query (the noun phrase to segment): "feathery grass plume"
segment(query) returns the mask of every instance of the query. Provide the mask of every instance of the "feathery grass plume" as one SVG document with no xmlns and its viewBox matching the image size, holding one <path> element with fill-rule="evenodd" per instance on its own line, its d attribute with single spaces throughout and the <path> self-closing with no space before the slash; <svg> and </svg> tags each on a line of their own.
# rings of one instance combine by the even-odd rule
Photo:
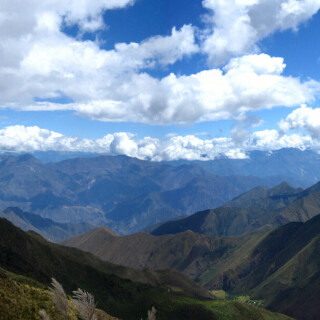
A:
<svg viewBox="0 0 320 320">
<path fill-rule="evenodd" d="M 157 312 L 155 308 L 154 309 L 154 305 L 151 310 L 148 311 L 148 320 L 156 320 L 156 312 Z"/>
<path fill-rule="evenodd" d="M 52 301 L 56 307 L 61 313 L 63 316 L 68 317 L 69 315 L 69 311 L 68 300 L 66 295 L 62 286 L 56 279 L 52 278 L 52 286 L 50 289 L 51 293 Z"/>
<path fill-rule="evenodd" d="M 77 289 L 79 290 L 73 291 L 74 295 L 72 301 L 74 304 L 81 319 L 86 320 L 97 320 L 97 317 L 95 313 L 96 304 L 95 304 L 93 295 L 79 288 Z"/>
<path fill-rule="evenodd" d="M 41 310 L 39 313 L 39 317 L 40 316 L 42 320 L 50 320 L 50 318 L 46 312 L 45 310 Z"/>
</svg>

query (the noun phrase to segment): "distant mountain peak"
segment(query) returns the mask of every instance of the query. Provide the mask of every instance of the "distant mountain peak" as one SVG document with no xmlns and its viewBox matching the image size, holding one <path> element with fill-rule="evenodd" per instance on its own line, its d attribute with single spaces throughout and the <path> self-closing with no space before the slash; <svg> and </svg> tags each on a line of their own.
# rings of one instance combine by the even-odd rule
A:
<svg viewBox="0 0 320 320">
<path fill-rule="evenodd" d="M 116 237 L 117 236 L 119 235 L 113 231 L 105 226 L 102 226 L 97 228 L 91 231 L 94 232 L 101 232 L 108 233 L 108 234 Z"/>
<path fill-rule="evenodd" d="M 20 156 L 16 157 L 16 161 L 19 162 L 41 162 L 41 161 L 34 157 L 32 154 L 26 153 L 27 154 L 18 155 Z"/>
<path fill-rule="evenodd" d="M 282 195 L 289 194 L 297 193 L 297 189 L 293 187 L 288 183 L 286 182 L 282 182 L 282 183 L 270 189 L 270 194 Z"/>
</svg>

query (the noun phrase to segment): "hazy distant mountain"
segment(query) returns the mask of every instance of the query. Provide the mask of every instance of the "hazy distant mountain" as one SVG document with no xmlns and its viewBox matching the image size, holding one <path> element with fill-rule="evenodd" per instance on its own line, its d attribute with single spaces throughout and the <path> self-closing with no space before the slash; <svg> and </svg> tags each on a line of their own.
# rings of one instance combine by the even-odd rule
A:
<svg viewBox="0 0 320 320">
<path fill-rule="evenodd" d="M 230 203 L 234 205 L 238 203 L 244 207 L 229 207 L 223 206 L 215 209 L 202 211 L 188 217 L 174 221 L 170 221 L 161 225 L 151 233 L 155 235 L 173 234 L 190 230 L 211 236 L 223 237 L 226 236 L 240 236 L 253 232 L 269 230 L 275 227 L 291 222 L 304 222 L 320 213 L 320 183 L 319 183 L 303 191 L 295 190 L 286 184 L 282 184 L 273 189 L 257 188 L 235 199 Z M 271 209 L 276 207 L 280 209 Z M 285 206 L 284 202 L 289 205 Z"/>
<path fill-rule="evenodd" d="M 282 176 L 282 181 L 286 181 L 294 186 L 304 187 L 308 187 L 320 180 L 320 154 L 309 150 L 302 151 L 301 149 L 288 148 L 272 151 L 253 151 L 248 153 L 249 157 L 248 159 L 232 159 L 222 158 L 210 161 L 193 161 L 190 162 L 201 166 L 205 169 L 214 174 L 225 175 L 251 175 L 261 177 Z M 188 161 L 177 161 L 170 164 L 180 165 Z"/>
<path fill-rule="evenodd" d="M 277 209 L 285 207 L 289 205 L 300 197 L 301 197 L 302 188 L 294 188 L 285 182 L 271 188 L 260 186 L 253 189 L 243 194 L 224 204 L 224 206 L 229 207 L 255 208 L 269 209 Z"/>
<path fill-rule="evenodd" d="M 83 222 L 81 223 L 58 223 L 46 218 L 42 218 L 41 216 L 26 212 L 23 212 L 21 209 L 12 207 L 13 208 L 8 208 L 3 211 L 0 211 L 0 217 L 4 218 L 8 220 L 18 227 L 25 231 L 34 231 L 38 233 L 48 240 L 55 242 L 58 242 L 71 237 L 88 232 L 94 228 L 94 226 L 88 223 Z"/>
<path fill-rule="evenodd" d="M 131 233 L 142 229 L 148 226 L 186 214 L 191 214 L 197 211 L 218 206 L 238 195 L 258 185 L 265 185 L 270 186 L 282 181 L 275 177 L 263 179 L 251 176 L 229 176 L 221 177 L 207 172 L 200 166 L 192 164 L 184 164 L 178 167 L 166 164 L 149 162 L 123 156 L 69 159 L 61 162 L 51 163 L 44 163 L 30 155 L 12 156 L 2 155 L 0 159 L 0 210 L 9 207 L 18 207 L 27 212 L 31 212 L 53 220 L 60 223 L 68 223 L 87 222 L 97 225 L 106 225 L 120 233 Z"/>
<path fill-rule="evenodd" d="M 189 215 L 199 210 L 216 207 L 225 202 L 225 199 L 230 199 L 241 192 L 241 190 L 247 190 L 256 185 L 265 184 L 264 180 L 254 177 L 237 177 L 239 176 L 226 177 L 212 176 L 205 176 L 195 177 L 183 187 L 167 191 L 147 193 L 127 201 L 121 202 L 110 209 L 106 216 L 109 222 L 108 226 L 112 229 L 123 234 L 131 232 L 136 232 L 150 225 L 177 217 L 183 215 Z"/>
</svg>

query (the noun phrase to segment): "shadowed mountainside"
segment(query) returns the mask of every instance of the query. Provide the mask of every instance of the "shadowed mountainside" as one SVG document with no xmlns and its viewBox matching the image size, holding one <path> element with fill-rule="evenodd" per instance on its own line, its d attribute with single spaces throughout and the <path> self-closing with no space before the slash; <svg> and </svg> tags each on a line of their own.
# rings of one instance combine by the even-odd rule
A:
<svg viewBox="0 0 320 320">
<path fill-rule="evenodd" d="M 234 236 L 241 236 L 251 232 L 266 231 L 290 222 L 304 222 L 320 213 L 320 183 L 317 184 L 303 191 L 294 194 L 295 189 L 289 188 L 285 183 L 272 189 L 257 188 L 233 200 L 232 204 L 240 203 L 244 207 L 221 207 L 196 213 L 188 217 L 174 221 L 170 221 L 161 225 L 151 233 L 155 235 L 173 234 L 189 230 L 211 236 L 219 237 Z M 289 194 L 281 194 L 285 190 L 291 190 Z M 258 207 L 246 207 L 250 205 L 255 205 Z M 274 207 L 281 207 L 278 209 L 268 209 Z M 284 206 L 284 198 L 288 205 Z M 261 197 L 261 189 L 263 191 Z"/>
<path fill-rule="evenodd" d="M 170 270 L 156 271 L 147 270 L 140 271 L 103 262 L 92 255 L 73 248 L 68 248 L 47 242 L 40 236 L 32 232 L 26 233 L 15 227 L 5 219 L 0 219 L 0 265 L 2 269 L 6 269 L 19 275 L 9 274 L 9 280 L 5 270 L 0 272 L 0 303 L 2 303 L 3 295 L 7 297 L 5 305 L 16 309 L 10 308 L 10 314 L 24 310 L 31 305 L 28 317 L 39 308 L 39 295 L 42 309 L 47 304 L 44 292 L 38 289 L 40 283 L 47 285 L 51 282 L 51 277 L 55 277 L 64 287 L 68 293 L 78 287 L 93 293 L 100 308 L 121 319 L 136 320 L 145 317 L 147 310 L 154 306 L 157 310 L 157 319 L 162 320 L 171 319 L 182 320 L 194 320 L 195 318 L 203 320 L 230 320 L 234 319 L 245 320 L 285 320 L 289 317 L 252 306 L 231 301 L 221 301 L 209 299 L 208 292 L 183 275 Z M 11 299 L 14 294 L 19 294 L 20 299 Z M 5 316 L 0 308 L 0 317 Z M 39 281 L 28 280 L 26 276 Z M 26 303 L 25 309 L 20 303 Z M 24 283 L 29 283 L 24 289 Z M 15 280 L 10 280 L 13 275 Z"/>
<path fill-rule="evenodd" d="M 30 277 L 49 285 L 52 277 L 58 279 L 68 292 L 79 287 L 93 293 L 102 307 L 126 319 L 137 318 L 130 316 L 130 312 L 143 315 L 151 304 L 155 304 L 158 294 L 161 303 L 161 298 L 169 302 L 171 296 L 166 294 L 167 290 L 172 287 L 177 288 L 182 295 L 192 297 L 210 298 L 210 294 L 204 289 L 185 276 L 175 271 L 167 270 L 158 271 L 147 270 L 141 271 L 101 261 L 90 253 L 86 253 L 76 249 L 64 247 L 48 242 L 38 235 L 32 232 L 26 233 L 15 227 L 5 219 L 0 219 L 0 266 L 12 272 Z"/>
<path fill-rule="evenodd" d="M 264 299 L 266 306 L 272 310 L 285 313 L 301 320 L 313 320 L 319 318 L 320 306 L 320 218 L 319 215 L 304 223 L 290 223 L 271 232 L 264 238 L 242 259 L 240 253 L 241 247 L 230 256 L 220 260 L 216 268 L 220 270 L 220 274 L 212 270 L 208 270 L 207 274 L 203 274 L 202 284 L 207 280 L 206 287 L 221 288 L 233 293 L 246 292 L 256 299 Z"/>
<path fill-rule="evenodd" d="M 120 237 L 111 234 L 109 230 L 100 228 L 83 235 L 64 241 L 65 245 L 74 246 L 93 253 L 105 260 L 140 268 L 149 267 L 174 268 L 197 280 L 209 289 L 218 290 L 222 289 L 234 295 L 246 294 L 257 300 L 263 300 L 264 305 L 274 311 L 281 312 L 302 320 L 311 320 L 318 319 L 319 312 L 320 276 L 320 214 L 304 223 L 294 222 L 265 233 L 255 233 L 239 238 L 213 238 L 188 231 L 182 233 L 157 237 L 144 233 Z"/>
</svg>

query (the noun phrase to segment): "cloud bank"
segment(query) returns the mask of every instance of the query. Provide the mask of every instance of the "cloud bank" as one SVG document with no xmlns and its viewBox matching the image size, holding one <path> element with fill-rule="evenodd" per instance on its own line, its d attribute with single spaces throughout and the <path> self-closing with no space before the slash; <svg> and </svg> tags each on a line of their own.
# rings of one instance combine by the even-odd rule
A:
<svg viewBox="0 0 320 320">
<path fill-rule="evenodd" d="M 316 138 L 310 135 L 305 135 L 293 134 L 289 135 L 281 133 L 276 130 L 271 130 L 257 131 L 247 135 L 240 146 L 231 138 L 224 138 L 202 139 L 195 135 L 179 136 L 170 136 L 164 140 L 149 137 L 145 137 L 141 139 L 132 133 L 122 132 L 107 135 L 99 139 L 81 139 L 62 135 L 62 134 L 37 127 L 27 127 L 19 125 L 15 126 L 10 126 L 0 130 L 0 152 L 23 152 L 46 151 L 61 151 L 98 153 L 112 155 L 125 155 L 145 160 L 160 161 L 183 160 L 212 160 L 221 156 L 233 159 L 239 159 L 248 158 L 248 151 L 259 150 L 264 151 L 275 150 L 283 148 L 298 148 L 302 150 L 310 149 L 320 153 L 320 138 Z"/>
</svg>

